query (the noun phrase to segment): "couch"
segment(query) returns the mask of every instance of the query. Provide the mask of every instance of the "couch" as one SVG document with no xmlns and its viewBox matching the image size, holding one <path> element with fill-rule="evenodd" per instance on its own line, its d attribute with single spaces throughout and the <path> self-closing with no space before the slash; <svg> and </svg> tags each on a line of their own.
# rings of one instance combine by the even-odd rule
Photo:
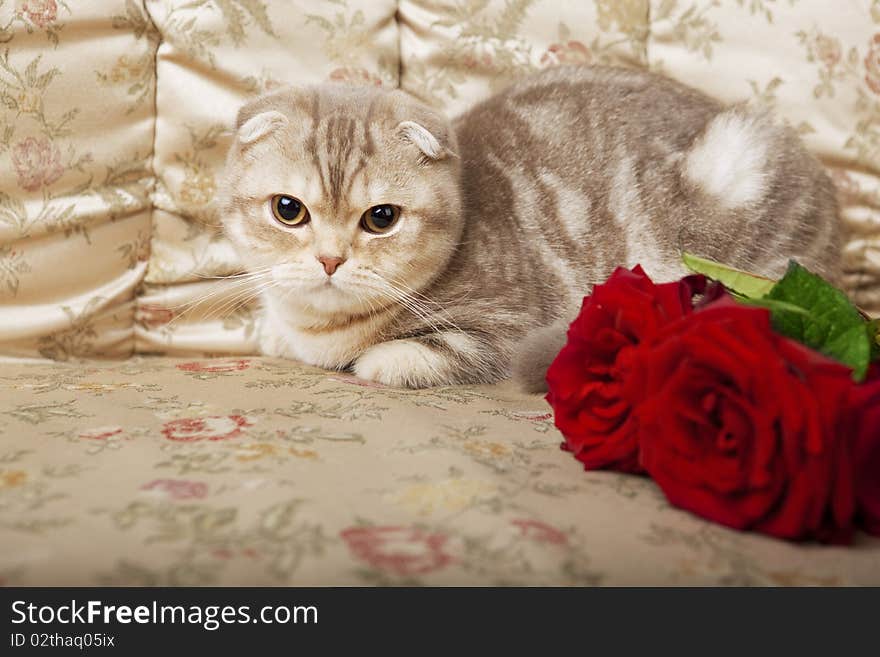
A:
<svg viewBox="0 0 880 657">
<path fill-rule="evenodd" d="M 794 127 L 827 167 L 839 191 L 845 230 L 845 286 L 869 314 L 880 315 L 880 1 L 762 0 L 293 0 L 0 0 L 0 476 L 0 585 L 880 585 L 880 540 L 859 534 L 851 548 L 795 544 L 728 530 L 671 507 L 649 479 L 604 472 L 586 472 L 563 450 L 546 402 L 506 384 L 407 391 L 255 355 L 257 325 L 251 300 L 223 277 L 241 270 L 229 244 L 216 229 L 220 172 L 236 108 L 249 96 L 287 84 L 328 81 L 400 87 L 453 115 L 527 72 L 564 63 L 606 63 L 659 70 L 726 101 L 767 105 Z"/>
</svg>

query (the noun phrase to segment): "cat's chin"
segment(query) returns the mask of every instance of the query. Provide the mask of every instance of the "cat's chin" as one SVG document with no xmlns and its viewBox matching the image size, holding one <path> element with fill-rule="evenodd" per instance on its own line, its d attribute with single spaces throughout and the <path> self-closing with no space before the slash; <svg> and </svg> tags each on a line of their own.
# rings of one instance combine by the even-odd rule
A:
<svg viewBox="0 0 880 657">
<path fill-rule="evenodd" d="M 295 313 L 325 316 L 352 315 L 361 314 L 377 308 L 378 304 L 353 290 L 347 289 L 346 285 L 327 280 L 288 289 L 278 288 L 269 293 L 276 305 Z"/>
</svg>

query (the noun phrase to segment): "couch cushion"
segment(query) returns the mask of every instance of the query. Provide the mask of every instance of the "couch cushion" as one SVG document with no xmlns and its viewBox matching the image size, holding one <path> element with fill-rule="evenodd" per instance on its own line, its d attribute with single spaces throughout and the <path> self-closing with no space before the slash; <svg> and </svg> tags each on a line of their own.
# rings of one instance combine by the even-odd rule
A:
<svg viewBox="0 0 880 657">
<path fill-rule="evenodd" d="M 280 86 L 331 80 L 396 87 L 398 74 L 396 3 L 392 0 L 346 0 L 342 2 L 259 2 L 195 3 L 178 0 L 147 4 L 162 39 L 157 58 L 157 114 L 155 165 L 157 180 L 151 256 L 143 294 L 139 297 L 137 319 L 137 349 L 141 352 L 185 353 L 202 352 L 240 353 L 254 351 L 255 326 L 250 304 L 236 303 L 234 283 L 206 280 L 241 270 L 230 245 L 215 228 L 219 222 L 215 199 L 237 109 L 249 98 Z"/>
<path fill-rule="evenodd" d="M 133 351 L 133 293 L 145 272 L 150 228 L 148 194 L 151 181 L 149 169 L 153 132 L 153 61 L 157 40 L 149 20 L 136 2 L 121 0 L 85 0 L 71 4 L 48 0 L 0 3 L 0 43 L 0 241 L 0 353 L 57 358 L 88 355 L 126 356 Z"/>
<path fill-rule="evenodd" d="M 502 385 L 407 391 L 381 388 L 346 376 L 261 358 L 187 361 L 153 358 L 98 364 L 3 364 L 0 388 L 0 585 L 367 585 L 371 584 L 514 585 L 822 585 L 880 584 L 880 541 L 860 534 L 851 548 L 793 544 L 728 530 L 669 507 L 656 487 L 645 478 L 584 470 L 563 450 L 544 401 Z"/>
<path fill-rule="evenodd" d="M 648 22 L 648 0 L 603 0 L 563 3 L 540 0 L 511 1 L 501 0 L 468 3 L 426 0 L 401 0 L 399 14 L 401 37 L 401 87 L 450 114 L 455 115 L 510 83 L 515 78 L 551 66 L 562 64 L 599 63 L 625 65 L 644 65 Z"/>
</svg>

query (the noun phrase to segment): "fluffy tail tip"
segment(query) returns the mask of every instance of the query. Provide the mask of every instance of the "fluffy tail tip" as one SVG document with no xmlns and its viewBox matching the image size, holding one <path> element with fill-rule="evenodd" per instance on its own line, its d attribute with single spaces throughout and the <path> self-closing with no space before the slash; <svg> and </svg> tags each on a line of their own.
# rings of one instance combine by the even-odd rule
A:
<svg viewBox="0 0 880 657">
<path fill-rule="evenodd" d="M 538 394 L 547 392 L 546 372 L 556 356 L 565 344 L 568 322 L 560 320 L 551 325 L 534 330 L 523 339 L 513 360 L 512 367 L 513 379 L 526 393 Z"/>
</svg>

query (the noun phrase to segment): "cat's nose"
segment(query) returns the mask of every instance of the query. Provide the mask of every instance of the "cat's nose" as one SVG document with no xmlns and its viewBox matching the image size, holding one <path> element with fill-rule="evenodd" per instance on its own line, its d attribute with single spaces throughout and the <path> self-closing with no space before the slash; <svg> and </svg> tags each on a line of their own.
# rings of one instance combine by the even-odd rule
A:
<svg viewBox="0 0 880 657">
<path fill-rule="evenodd" d="M 338 257 L 318 256 L 317 259 L 323 266 L 325 273 L 329 276 L 333 275 L 339 266 L 345 262 L 345 258 Z"/>
</svg>

